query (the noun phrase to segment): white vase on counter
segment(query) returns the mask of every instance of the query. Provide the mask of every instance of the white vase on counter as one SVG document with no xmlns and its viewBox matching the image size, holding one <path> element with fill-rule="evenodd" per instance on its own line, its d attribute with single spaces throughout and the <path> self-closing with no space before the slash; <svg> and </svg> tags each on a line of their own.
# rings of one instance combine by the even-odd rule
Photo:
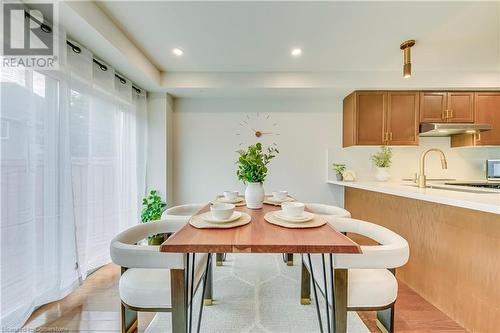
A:
<svg viewBox="0 0 500 333">
<path fill-rule="evenodd" d="M 387 167 L 377 167 L 377 172 L 375 176 L 376 180 L 381 182 L 385 182 L 389 180 L 391 176 L 390 175 Z"/>
<path fill-rule="evenodd" d="M 245 192 L 245 199 L 247 207 L 251 209 L 258 209 L 262 208 L 265 195 L 263 184 L 259 182 L 248 182 L 247 185 Z"/>
</svg>

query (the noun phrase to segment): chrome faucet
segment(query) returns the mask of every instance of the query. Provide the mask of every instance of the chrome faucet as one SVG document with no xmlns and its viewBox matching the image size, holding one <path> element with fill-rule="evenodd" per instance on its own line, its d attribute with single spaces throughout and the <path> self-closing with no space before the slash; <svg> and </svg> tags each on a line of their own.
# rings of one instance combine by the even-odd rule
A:
<svg viewBox="0 0 500 333">
<path fill-rule="evenodd" d="M 432 148 L 422 153 L 422 154 L 420 158 L 420 163 L 419 170 L 420 168 L 420 173 L 418 177 L 418 187 L 421 188 L 426 188 L 425 163 L 425 159 L 428 153 L 432 151 L 437 152 L 440 154 L 441 163 L 442 169 L 447 169 L 447 161 L 444 152 L 441 150 L 436 148 Z"/>
</svg>

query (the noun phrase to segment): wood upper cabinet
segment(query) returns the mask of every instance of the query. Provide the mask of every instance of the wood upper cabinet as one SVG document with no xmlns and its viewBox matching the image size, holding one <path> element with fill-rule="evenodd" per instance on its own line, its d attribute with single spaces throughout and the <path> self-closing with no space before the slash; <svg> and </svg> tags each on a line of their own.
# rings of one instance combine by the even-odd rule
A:
<svg viewBox="0 0 500 333">
<path fill-rule="evenodd" d="M 447 122 L 470 123 L 474 122 L 474 92 L 420 92 L 420 122 L 424 123 L 441 122 Z"/>
<path fill-rule="evenodd" d="M 343 118 L 343 147 L 358 145 L 414 145 L 418 144 L 418 101 L 419 97 L 418 92 L 404 92 L 400 91 L 396 92 L 378 91 L 355 91 L 344 99 Z"/>
<path fill-rule="evenodd" d="M 419 127 L 419 92 L 408 91 L 406 92 L 388 92 L 388 104 L 386 116 L 386 136 L 387 144 L 392 145 L 418 145 L 419 139 L 418 135 Z"/>
<path fill-rule="evenodd" d="M 474 99 L 475 103 L 475 123 L 480 124 L 491 124 L 494 129 L 476 134 L 466 134 L 456 135 L 451 137 L 451 147 L 473 146 L 496 145 L 500 145 L 500 92 L 477 92 Z"/>
</svg>

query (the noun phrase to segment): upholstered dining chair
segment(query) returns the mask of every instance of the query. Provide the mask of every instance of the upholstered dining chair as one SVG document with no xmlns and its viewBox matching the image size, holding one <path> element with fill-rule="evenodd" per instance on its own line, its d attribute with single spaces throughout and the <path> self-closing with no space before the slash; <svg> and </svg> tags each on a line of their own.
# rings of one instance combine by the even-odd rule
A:
<svg viewBox="0 0 500 333">
<path fill-rule="evenodd" d="M 312 213 L 320 215 L 324 217 L 329 221 L 335 217 L 351 217 L 350 212 L 340 207 L 330 205 L 314 203 L 305 203 L 305 209 Z M 289 266 L 293 266 L 293 254 L 289 253 L 283 254 L 283 261 Z"/>
<path fill-rule="evenodd" d="M 394 332 L 394 305 L 397 297 L 398 285 L 395 275 L 395 269 L 406 264 L 409 257 L 409 247 L 406 240 L 392 231 L 382 226 L 364 221 L 350 218 L 337 218 L 330 219 L 330 223 L 337 231 L 359 234 L 375 241 L 380 245 L 366 246 L 361 246 L 362 254 L 332 254 L 334 273 L 336 269 L 347 269 L 347 305 L 348 311 L 377 310 L 377 325 L 382 332 Z M 316 295 L 316 287 L 318 287 L 323 295 L 327 295 L 327 308 L 332 305 L 332 293 L 326 291 L 328 279 L 332 279 L 330 272 L 323 271 L 325 266 L 329 267 L 330 256 L 324 256 L 317 254 L 302 256 L 302 271 L 301 300 L 305 297 L 310 298 L 311 276 L 315 277 L 312 284 Z M 319 310 L 316 302 L 319 317 Z"/>
<path fill-rule="evenodd" d="M 161 233 L 174 233 L 186 224 L 187 220 L 183 217 L 166 216 L 166 219 L 137 225 L 122 232 L 113 239 L 110 246 L 111 257 L 113 262 L 121 266 L 121 276 L 119 282 L 119 292 L 121 300 L 121 332 L 126 333 L 134 332 L 137 327 L 137 312 L 141 311 L 150 312 L 171 312 L 174 304 L 178 310 L 183 308 L 183 296 L 185 291 L 175 287 L 178 279 L 184 279 L 185 258 L 182 254 L 160 252 L 157 246 L 149 246 L 137 245 L 137 243 L 149 236 Z M 202 278 L 207 260 L 207 254 L 197 254 L 195 258 L 193 286 L 198 287 Z M 176 316 L 172 316 L 172 328 L 185 324 L 175 322 Z M 211 299 L 211 285 L 205 291 L 205 296 Z M 206 270 L 207 278 L 211 283 L 211 270 Z M 171 280 L 171 270 L 175 270 L 175 279 Z"/>
</svg>

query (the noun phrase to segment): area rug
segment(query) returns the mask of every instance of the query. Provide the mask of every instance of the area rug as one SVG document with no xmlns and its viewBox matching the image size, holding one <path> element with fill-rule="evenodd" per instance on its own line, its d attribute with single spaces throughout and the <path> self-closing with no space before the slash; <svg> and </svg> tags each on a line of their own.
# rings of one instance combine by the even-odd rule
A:
<svg viewBox="0 0 500 333">
<path fill-rule="evenodd" d="M 293 267 L 285 265 L 280 254 L 228 254 L 223 266 L 214 266 L 214 304 L 203 308 L 203 317 L 200 331 L 205 333 L 248 333 L 260 332 L 299 333 L 319 332 L 319 326 L 314 303 L 307 305 L 300 305 L 300 257 L 295 254 Z M 150 333 L 171 332 L 171 313 L 161 313 L 157 314 L 145 332 Z M 348 333 L 366 333 L 370 332 L 355 312 L 348 312 Z M 201 291 L 198 291 L 193 312 L 193 319 L 198 318 L 199 302 Z M 324 299 L 319 295 L 323 321 L 326 326 Z M 193 332 L 196 332 L 196 326 L 193 326 Z"/>
</svg>

